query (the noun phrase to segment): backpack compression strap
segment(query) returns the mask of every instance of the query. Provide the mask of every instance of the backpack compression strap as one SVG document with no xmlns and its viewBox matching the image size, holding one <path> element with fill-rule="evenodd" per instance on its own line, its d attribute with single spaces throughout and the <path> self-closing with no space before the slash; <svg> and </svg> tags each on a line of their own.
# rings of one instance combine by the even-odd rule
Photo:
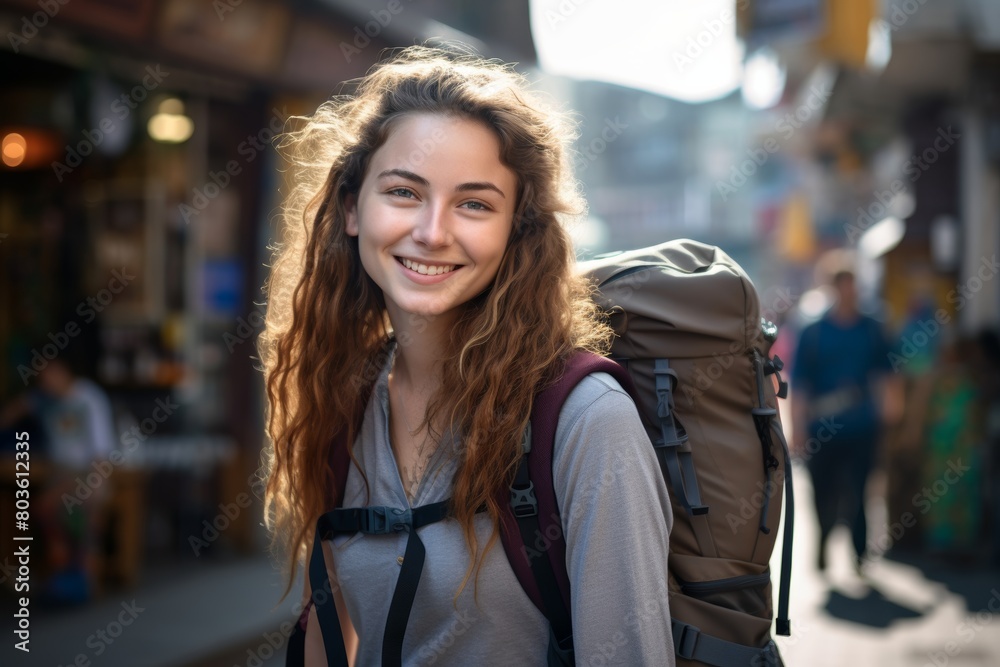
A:
<svg viewBox="0 0 1000 667">
<path fill-rule="evenodd" d="M 654 361 L 655 386 L 657 397 L 657 414 L 661 436 L 653 444 L 663 475 L 686 511 L 702 555 L 706 557 L 717 558 L 718 554 L 708 519 L 709 507 L 702 501 L 688 435 L 674 413 L 674 391 L 678 378 L 676 372 L 670 368 L 669 359 L 659 358 Z"/>
<path fill-rule="evenodd" d="M 539 393 L 533 404 L 530 427 L 530 455 L 523 455 L 508 497 L 498 497 L 498 502 L 504 510 L 501 514 L 501 539 L 510 564 L 522 587 L 550 624 L 549 664 L 572 664 L 572 626 L 570 616 L 570 588 L 565 561 L 566 547 L 554 488 L 553 469 L 553 449 L 559 412 L 572 389 L 586 376 L 595 372 L 605 372 L 613 376 L 635 401 L 637 394 L 631 379 L 626 370 L 612 360 L 592 353 L 579 352 L 568 358 L 563 374 L 557 382 Z"/>
<path fill-rule="evenodd" d="M 780 359 L 776 363 L 771 361 L 768 368 L 760 354 L 755 353 L 754 364 L 757 389 L 757 407 L 752 409 L 752 413 L 765 455 L 765 473 L 767 477 L 767 489 L 772 484 L 771 470 L 779 465 L 772 452 L 773 443 L 771 432 L 778 438 L 784 458 L 784 478 L 785 488 L 784 509 L 785 510 L 779 597 L 775 628 L 778 635 L 790 636 L 790 623 L 788 611 L 789 601 L 794 523 L 794 494 L 790 454 L 786 440 L 777 418 L 777 410 L 766 406 L 764 388 L 765 377 L 769 374 L 769 369 L 776 373 L 782 366 Z M 763 530 L 771 494 L 765 494 L 761 517 L 761 530 Z M 779 388 L 779 395 L 784 389 Z"/>
<path fill-rule="evenodd" d="M 749 647 L 702 633 L 699 628 L 672 618 L 671 623 L 672 635 L 676 654 L 682 658 L 717 667 L 731 667 L 735 665 L 751 665 L 763 667 L 777 667 L 781 665 L 776 644 L 771 640 L 762 648 Z"/>
</svg>

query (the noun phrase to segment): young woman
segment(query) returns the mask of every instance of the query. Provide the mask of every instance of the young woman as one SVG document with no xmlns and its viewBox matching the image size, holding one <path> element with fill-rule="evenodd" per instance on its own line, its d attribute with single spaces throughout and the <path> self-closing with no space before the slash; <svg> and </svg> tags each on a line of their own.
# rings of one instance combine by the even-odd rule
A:
<svg viewBox="0 0 1000 667">
<path fill-rule="evenodd" d="M 549 640 L 548 622 L 519 584 L 499 543 L 500 491 L 509 487 L 522 453 L 522 438 L 536 393 L 557 379 L 567 358 L 579 349 L 606 354 L 612 334 L 589 299 L 589 286 L 574 276 L 574 255 L 563 222 L 584 210 L 570 171 L 567 120 L 538 100 L 512 68 L 474 56 L 413 46 L 394 55 L 362 78 L 353 95 L 327 102 L 285 143 L 297 165 L 286 215 L 286 235 L 271 272 L 266 330 L 260 344 L 269 404 L 268 520 L 292 560 L 290 577 L 311 548 L 317 518 L 335 506 L 338 486 L 344 489 L 341 507 L 415 508 L 450 499 L 447 518 L 417 530 L 427 552 L 401 645 L 405 665 L 545 665 Z M 633 402 L 608 373 L 593 373 L 575 386 L 560 413 L 553 452 L 553 480 L 566 542 L 576 664 L 673 665 L 666 578 L 671 509 L 664 481 Z M 404 560 L 408 534 L 353 534 L 323 542 L 347 651 L 356 665 L 380 665 L 387 616 Z M 307 618 L 306 665 L 328 664 L 314 606 Z M 352 443 L 346 481 L 334 479 L 329 463 L 337 443 Z"/>
</svg>

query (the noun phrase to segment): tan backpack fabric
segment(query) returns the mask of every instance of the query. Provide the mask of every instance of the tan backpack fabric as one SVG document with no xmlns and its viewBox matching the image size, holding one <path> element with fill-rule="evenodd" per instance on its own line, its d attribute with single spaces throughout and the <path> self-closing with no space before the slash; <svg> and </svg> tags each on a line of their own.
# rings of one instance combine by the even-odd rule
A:
<svg viewBox="0 0 1000 667">
<path fill-rule="evenodd" d="M 677 665 L 782 665 L 771 635 L 772 591 L 768 564 L 776 542 L 785 485 L 786 517 L 777 633 L 788 635 L 787 606 L 791 559 L 793 508 L 789 457 L 778 414 L 772 373 L 781 370 L 781 361 L 767 356 L 776 329 L 761 319 L 758 293 L 742 268 L 720 249 L 690 240 L 677 240 L 653 247 L 609 255 L 579 265 L 600 290 L 594 299 L 608 311 L 617 336 L 611 356 L 626 368 L 636 387 L 641 413 L 661 463 L 673 505 L 674 525 L 670 537 L 669 580 Z M 786 387 L 777 376 L 782 397 Z"/>
</svg>

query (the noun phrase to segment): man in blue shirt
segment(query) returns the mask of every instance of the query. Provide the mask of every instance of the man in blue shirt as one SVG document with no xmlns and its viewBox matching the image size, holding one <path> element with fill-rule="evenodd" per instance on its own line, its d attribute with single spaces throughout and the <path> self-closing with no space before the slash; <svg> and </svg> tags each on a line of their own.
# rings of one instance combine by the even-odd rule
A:
<svg viewBox="0 0 1000 667">
<path fill-rule="evenodd" d="M 858 311 L 855 277 L 852 271 L 842 268 L 831 279 L 838 299 L 821 319 L 804 328 L 799 339 L 792 372 L 793 451 L 806 462 L 813 480 L 815 504 L 820 530 L 818 566 L 821 571 L 826 567 L 825 544 L 838 518 L 844 519 L 850 528 L 859 572 L 866 555 L 867 529 L 864 507 L 864 490 L 874 462 L 882 425 L 888 416 L 883 409 L 885 381 L 890 370 L 889 348 L 878 322 Z"/>
</svg>

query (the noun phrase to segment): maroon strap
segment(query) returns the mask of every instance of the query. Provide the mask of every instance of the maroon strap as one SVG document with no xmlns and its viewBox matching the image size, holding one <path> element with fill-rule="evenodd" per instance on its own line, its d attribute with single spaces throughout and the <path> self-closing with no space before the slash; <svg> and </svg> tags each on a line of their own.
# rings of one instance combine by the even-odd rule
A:
<svg viewBox="0 0 1000 667">
<path fill-rule="evenodd" d="M 314 605 L 314 601 L 310 598 L 299 617 L 298 625 L 302 631 L 306 631 L 307 629 L 308 618 L 311 610 Z"/>
<path fill-rule="evenodd" d="M 508 489 L 503 489 L 503 498 L 498 500 L 504 511 L 501 515 L 501 537 L 509 562 L 520 583 L 538 609 L 544 613 L 541 596 L 529 562 L 530 557 L 545 557 L 549 558 L 567 609 L 571 609 L 568 576 L 566 565 L 566 546 L 554 489 L 553 466 L 553 448 L 559 413 L 570 392 L 587 375 L 597 372 L 605 372 L 613 376 L 635 400 L 637 395 L 631 378 L 624 368 L 610 359 L 591 353 L 581 351 L 570 357 L 560 380 L 540 393 L 535 399 L 531 415 L 532 447 L 529 459 L 529 474 L 539 506 L 540 535 L 536 544 L 525 546 L 516 520 L 512 514 Z"/>
</svg>

